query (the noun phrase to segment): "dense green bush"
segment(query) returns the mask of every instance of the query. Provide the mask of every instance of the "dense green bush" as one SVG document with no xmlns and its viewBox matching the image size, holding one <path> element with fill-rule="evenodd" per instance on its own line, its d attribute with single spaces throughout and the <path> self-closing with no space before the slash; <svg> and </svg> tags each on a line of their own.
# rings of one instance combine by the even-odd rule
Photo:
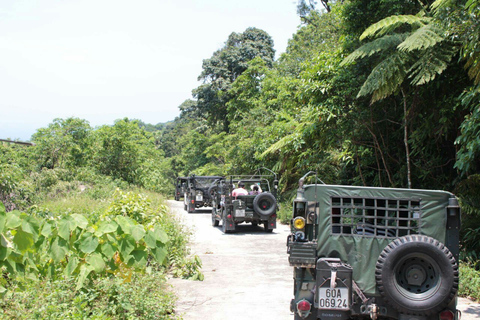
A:
<svg viewBox="0 0 480 320">
<path fill-rule="evenodd" d="M 480 272 L 476 270 L 470 265 L 466 263 L 460 263 L 460 274 L 459 295 L 461 296 L 470 298 L 480 302 Z"/>
</svg>

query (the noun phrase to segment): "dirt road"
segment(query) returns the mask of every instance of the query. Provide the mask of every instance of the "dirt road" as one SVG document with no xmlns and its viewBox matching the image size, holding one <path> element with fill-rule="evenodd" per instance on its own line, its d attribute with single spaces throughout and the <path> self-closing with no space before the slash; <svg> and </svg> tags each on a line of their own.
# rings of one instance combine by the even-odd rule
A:
<svg viewBox="0 0 480 320">
<path fill-rule="evenodd" d="M 246 224 L 238 226 L 238 232 L 231 234 L 223 234 L 220 227 L 212 227 L 210 210 L 198 210 L 194 213 L 188 214 L 183 210 L 183 202 L 167 201 L 171 208 L 184 222 L 192 230 L 192 254 L 198 255 L 203 263 L 202 271 L 205 277 L 204 281 L 192 281 L 180 279 L 170 279 L 169 281 L 177 295 L 176 312 L 182 315 L 185 320 L 247 320 L 260 319 L 293 320 L 293 315 L 289 309 L 290 300 L 293 296 L 293 271 L 288 263 L 286 251 L 286 239 L 289 232 L 289 226 L 277 224 L 277 228 L 271 233 L 265 233 L 262 227 L 255 227 Z M 459 297 L 458 307 L 462 312 L 462 320 L 469 320 L 480 319 L 480 305 Z"/>
</svg>

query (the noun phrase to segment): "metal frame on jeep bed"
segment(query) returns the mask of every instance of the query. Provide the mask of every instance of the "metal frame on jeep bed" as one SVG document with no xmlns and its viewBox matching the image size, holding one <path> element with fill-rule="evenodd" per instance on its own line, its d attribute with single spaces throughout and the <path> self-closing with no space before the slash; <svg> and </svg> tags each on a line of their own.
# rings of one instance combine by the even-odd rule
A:
<svg viewBox="0 0 480 320">
<path fill-rule="evenodd" d="M 287 244 L 288 260 L 294 271 L 294 296 L 290 306 L 296 320 L 305 319 L 309 320 L 384 319 L 413 320 L 459 320 L 459 315 L 456 306 L 458 283 L 458 271 L 460 212 L 458 202 L 454 195 L 446 191 L 348 186 L 317 184 L 316 174 L 314 184 L 304 185 L 306 176 L 315 172 L 310 172 L 300 179 L 296 198 L 293 202 L 292 232 L 288 237 Z"/>
</svg>

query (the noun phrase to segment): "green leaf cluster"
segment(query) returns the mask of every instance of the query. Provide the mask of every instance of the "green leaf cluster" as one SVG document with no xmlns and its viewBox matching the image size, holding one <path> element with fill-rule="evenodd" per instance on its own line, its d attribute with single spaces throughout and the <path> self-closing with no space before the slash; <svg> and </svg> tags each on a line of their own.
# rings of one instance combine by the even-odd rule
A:
<svg viewBox="0 0 480 320">
<path fill-rule="evenodd" d="M 0 203 L 0 232 L 1 236 L 0 255 L 0 265 L 3 269 L 2 288 L 3 292 L 11 281 L 19 282 L 44 278 L 57 279 L 64 277 L 72 277 L 76 279 L 76 286 L 79 290 L 89 278 L 110 274 L 128 281 L 133 270 L 144 270 L 146 266 L 154 261 L 159 264 L 163 264 L 167 255 L 166 245 L 170 239 L 159 223 L 152 223 L 146 226 L 127 216 L 110 214 L 96 223 L 91 223 L 84 215 L 74 214 L 59 216 L 52 219 L 45 219 L 17 211 L 6 212 L 4 206 Z"/>
</svg>

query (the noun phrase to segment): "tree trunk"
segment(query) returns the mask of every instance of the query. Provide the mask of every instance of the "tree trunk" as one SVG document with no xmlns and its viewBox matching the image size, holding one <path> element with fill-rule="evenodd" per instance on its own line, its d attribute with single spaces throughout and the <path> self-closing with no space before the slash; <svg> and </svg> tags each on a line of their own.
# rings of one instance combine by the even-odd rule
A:
<svg viewBox="0 0 480 320">
<path fill-rule="evenodd" d="M 408 117 L 407 104 L 406 97 L 405 93 L 403 89 L 401 89 L 402 97 L 403 97 L 404 117 L 404 141 L 406 154 L 407 174 L 407 178 L 408 188 L 410 189 L 412 188 L 411 177 L 411 170 L 410 155 L 408 139 L 408 120 L 407 122 Z"/>
</svg>

